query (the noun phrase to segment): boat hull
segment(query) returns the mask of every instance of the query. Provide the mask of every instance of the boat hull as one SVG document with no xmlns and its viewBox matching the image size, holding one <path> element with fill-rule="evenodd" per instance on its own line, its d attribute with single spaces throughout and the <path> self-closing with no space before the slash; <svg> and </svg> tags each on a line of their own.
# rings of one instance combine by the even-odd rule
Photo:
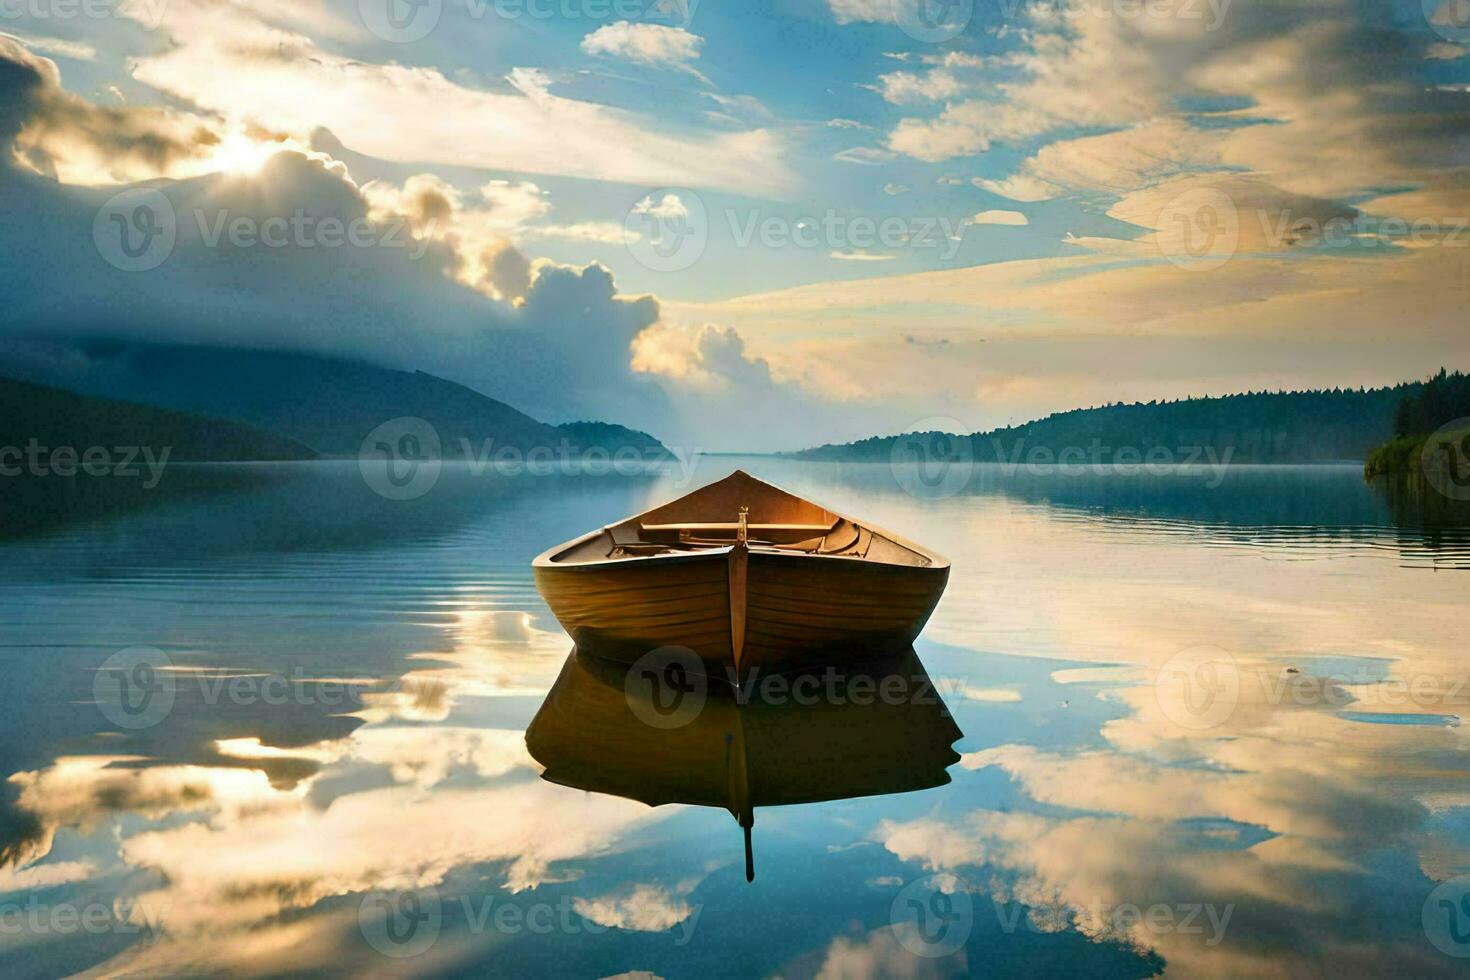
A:
<svg viewBox="0 0 1470 980">
<path fill-rule="evenodd" d="M 709 675 L 743 682 L 757 673 L 778 673 L 897 655 L 911 646 L 937 605 L 947 582 L 949 567 L 890 565 L 832 556 L 719 549 L 714 551 L 583 565 L 538 565 L 534 570 L 538 589 L 580 650 L 595 656 L 630 664 L 660 647 L 683 647 L 695 653 Z"/>
</svg>

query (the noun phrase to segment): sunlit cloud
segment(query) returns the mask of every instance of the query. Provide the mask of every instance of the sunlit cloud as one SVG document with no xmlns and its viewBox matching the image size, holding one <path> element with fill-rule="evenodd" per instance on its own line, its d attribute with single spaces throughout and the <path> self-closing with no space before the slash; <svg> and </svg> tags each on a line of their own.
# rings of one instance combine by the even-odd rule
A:
<svg viewBox="0 0 1470 980">
<path fill-rule="evenodd" d="M 302 137 L 324 126 L 353 149 L 389 161 L 491 168 L 657 185 L 724 186 L 768 192 L 791 183 L 776 134 L 762 130 L 674 137 L 658 130 L 646 116 L 554 95 L 550 75 L 520 66 L 507 73 L 514 94 L 464 87 L 433 68 L 375 63 L 334 54 L 303 34 L 271 24 L 239 6 L 169 6 L 163 24 L 174 43 L 164 51 L 138 59 L 133 75 L 138 81 L 226 117 L 251 121 Z M 471 129 L 459 123 L 465 118 L 477 121 Z"/>
</svg>

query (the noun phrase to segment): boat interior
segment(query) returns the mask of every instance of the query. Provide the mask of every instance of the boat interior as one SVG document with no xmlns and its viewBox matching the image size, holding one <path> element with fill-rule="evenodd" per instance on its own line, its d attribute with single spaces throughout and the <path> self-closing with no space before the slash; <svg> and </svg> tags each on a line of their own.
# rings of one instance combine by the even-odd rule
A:
<svg viewBox="0 0 1470 980">
<path fill-rule="evenodd" d="M 627 519 L 577 541 L 550 558 L 556 564 L 576 564 L 726 549 L 742 540 L 752 552 L 787 553 L 856 558 L 887 563 L 926 566 L 932 564 L 930 557 L 881 533 L 738 471 L 732 476 L 665 505 Z"/>
</svg>

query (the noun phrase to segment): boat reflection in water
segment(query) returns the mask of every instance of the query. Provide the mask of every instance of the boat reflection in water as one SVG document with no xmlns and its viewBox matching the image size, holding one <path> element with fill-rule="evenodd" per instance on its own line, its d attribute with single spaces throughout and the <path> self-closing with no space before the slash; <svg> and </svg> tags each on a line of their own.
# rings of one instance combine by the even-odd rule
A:
<svg viewBox="0 0 1470 980">
<path fill-rule="evenodd" d="M 628 666 L 574 650 L 525 735 L 529 752 L 544 767 L 543 778 L 560 785 L 637 800 L 652 806 L 677 803 L 726 808 L 745 830 L 746 877 L 754 878 L 751 838 L 755 807 L 800 804 L 916 791 L 950 783 L 947 768 L 961 758 L 951 746 L 963 736 L 912 648 L 897 657 L 866 665 L 860 675 L 832 668 L 756 678 L 739 689 L 708 679 L 685 662 L 695 655 L 672 647 Z"/>
</svg>

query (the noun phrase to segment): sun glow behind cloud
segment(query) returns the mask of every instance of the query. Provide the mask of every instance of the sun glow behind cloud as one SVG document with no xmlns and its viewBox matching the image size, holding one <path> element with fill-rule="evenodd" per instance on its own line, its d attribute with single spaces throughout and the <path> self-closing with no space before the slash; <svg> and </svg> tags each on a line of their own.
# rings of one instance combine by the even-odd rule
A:
<svg viewBox="0 0 1470 980">
<path fill-rule="evenodd" d="M 307 148 L 294 139 L 284 137 L 277 139 L 259 139 L 241 130 L 227 136 L 202 163 L 202 169 L 206 172 L 215 172 L 247 177 L 259 173 L 269 159 L 277 153 L 287 150 L 306 152 Z"/>
</svg>

